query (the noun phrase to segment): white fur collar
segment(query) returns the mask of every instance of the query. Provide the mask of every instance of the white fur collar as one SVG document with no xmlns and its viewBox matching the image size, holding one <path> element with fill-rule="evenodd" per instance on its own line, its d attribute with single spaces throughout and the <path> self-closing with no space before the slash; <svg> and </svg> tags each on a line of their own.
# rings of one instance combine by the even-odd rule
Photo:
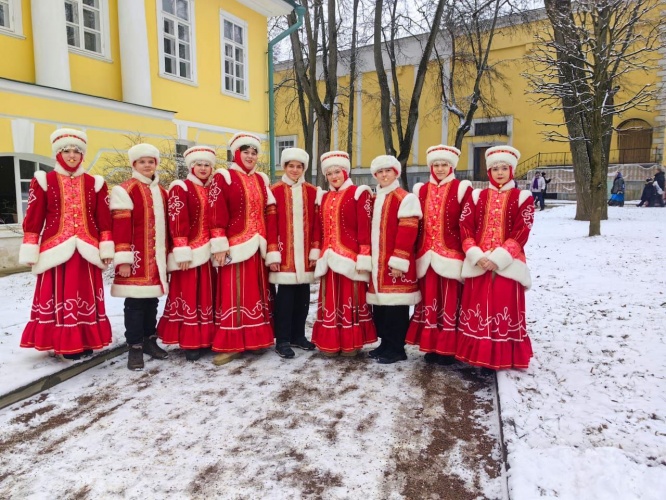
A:
<svg viewBox="0 0 666 500">
<path fill-rule="evenodd" d="M 393 191 L 399 187 L 400 187 L 400 184 L 398 178 L 394 181 L 388 186 L 383 188 L 378 185 L 377 184 L 376 191 L 377 195 L 385 195 Z"/>
<path fill-rule="evenodd" d="M 65 169 L 56 161 L 56 163 L 54 169 L 57 173 L 68 177 L 76 177 L 80 176 L 84 173 L 84 169 L 81 162 L 76 170 L 72 173 L 69 172 Z"/>
<path fill-rule="evenodd" d="M 133 169 L 132 176 L 132 178 L 139 180 L 139 181 L 152 187 L 158 184 L 159 182 L 159 176 L 157 172 L 154 174 L 154 178 L 152 179 L 149 178 L 141 174 L 137 171 Z"/>
<path fill-rule="evenodd" d="M 305 181 L 304 179 L 304 175 L 302 176 L 295 182 L 289 178 L 286 174 L 283 174 L 281 180 L 286 184 L 293 187 L 294 186 L 298 186 L 302 185 Z"/>
<path fill-rule="evenodd" d="M 515 186 L 515 182 L 516 181 L 512 180 L 502 186 L 502 188 L 498 190 L 493 184 L 489 183 L 489 189 L 496 190 L 494 191 L 504 192 L 514 188 Z"/>
<path fill-rule="evenodd" d="M 213 176 L 212 174 L 210 175 L 205 184 L 204 184 L 202 180 L 201 180 L 192 173 L 191 173 L 187 175 L 187 180 L 189 180 L 196 185 L 203 186 L 208 186 Z"/>
<path fill-rule="evenodd" d="M 455 170 L 452 170 L 451 174 L 450 174 L 446 177 L 440 181 L 434 176 L 431 173 L 430 178 L 430 183 L 440 186 L 444 185 L 450 182 L 454 179 L 455 179 Z"/>
<path fill-rule="evenodd" d="M 339 190 L 334 188 L 335 187 L 329 186 L 329 190 L 333 192 L 339 192 L 343 191 L 349 187 L 353 185 L 353 181 L 349 178 L 340 186 Z"/>
<path fill-rule="evenodd" d="M 258 165 L 254 165 L 256 166 L 251 170 L 248 172 L 242 167 L 233 162 L 232 161 L 229 167 L 229 170 L 234 170 L 243 173 L 247 175 L 251 175 L 255 173 Z"/>
</svg>

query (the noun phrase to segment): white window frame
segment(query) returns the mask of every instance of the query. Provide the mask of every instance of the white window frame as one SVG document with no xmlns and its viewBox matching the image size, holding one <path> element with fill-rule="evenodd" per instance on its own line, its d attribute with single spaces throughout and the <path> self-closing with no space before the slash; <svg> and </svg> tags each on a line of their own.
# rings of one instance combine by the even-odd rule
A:
<svg viewBox="0 0 666 500">
<path fill-rule="evenodd" d="M 111 62 L 110 53 L 110 39 L 109 16 L 109 9 L 108 0 L 99 0 L 100 24 L 100 34 L 101 52 L 96 52 L 85 48 L 84 30 L 83 19 L 83 0 L 69 0 L 76 3 L 78 6 L 79 23 L 78 23 L 80 47 L 74 46 L 68 44 L 68 48 L 69 52 L 109 62 Z M 66 26 L 71 23 L 66 22 Z"/>
<path fill-rule="evenodd" d="M 8 6 L 8 12 L 9 26 L 0 26 L 0 34 L 19 37 L 24 39 L 23 32 L 22 15 L 21 0 L 2 0 L 2 2 Z"/>
<path fill-rule="evenodd" d="M 194 0 L 188 0 L 189 12 L 189 21 L 185 21 L 170 14 L 163 11 L 162 0 L 156 0 L 157 14 L 157 28 L 158 40 L 159 62 L 159 76 L 166 79 L 194 86 L 198 86 L 197 68 L 196 59 L 196 37 L 195 14 L 195 4 Z M 164 22 L 165 18 L 171 19 L 177 22 L 190 25 L 190 67 L 191 69 L 190 78 L 188 78 L 166 72 L 165 67 L 165 63 L 164 40 L 165 36 L 164 29 Z M 178 39 L 176 34 L 176 69 L 179 67 L 177 54 L 178 50 Z"/>
<path fill-rule="evenodd" d="M 500 122 L 504 121 L 507 122 L 507 132 L 506 136 L 509 137 L 509 145 L 512 141 L 513 129 L 513 115 L 508 115 L 506 116 L 495 117 L 489 118 L 477 118 L 472 120 L 472 125 L 471 136 L 476 136 L 476 124 L 479 123 Z M 489 136 L 482 136 L 477 137 L 490 137 Z"/>
<path fill-rule="evenodd" d="M 4 226 L 14 226 L 22 224 L 25 216 L 25 211 L 23 204 L 25 201 L 27 207 L 27 198 L 23 197 L 21 188 L 23 184 L 29 185 L 35 173 L 39 168 L 41 164 L 51 169 L 47 171 L 53 170 L 53 165 L 46 159 L 42 157 L 13 155 L 11 154 L 1 155 L 12 157 L 13 161 L 15 181 L 15 189 L 17 222 L 6 224 L 1 224 L 0 229 Z M 21 178 L 20 163 L 22 161 L 33 163 L 34 169 L 30 178 Z"/>
<path fill-rule="evenodd" d="M 286 135 L 284 136 L 276 136 L 275 139 L 275 146 L 274 144 L 276 155 L 276 167 L 281 168 L 281 151 L 279 147 L 279 143 L 288 141 L 292 142 L 292 146 L 285 146 L 285 148 L 290 147 L 298 147 L 298 135 Z"/>
<path fill-rule="evenodd" d="M 249 83 L 249 76 L 248 57 L 249 47 L 248 24 L 247 22 L 220 9 L 220 38 L 221 60 L 221 93 L 225 95 L 245 100 L 250 100 Z M 244 89 L 244 93 L 241 94 L 225 89 L 225 71 L 224 67 L 225 59 L 225 55 L 224 20 L 239 26 L 243 29 L 244 36 L 243 51 L 243 64 L 244 72 L 243 77 Z M 232 43 L 237 45 L 236 41 Z"/>
</svg>

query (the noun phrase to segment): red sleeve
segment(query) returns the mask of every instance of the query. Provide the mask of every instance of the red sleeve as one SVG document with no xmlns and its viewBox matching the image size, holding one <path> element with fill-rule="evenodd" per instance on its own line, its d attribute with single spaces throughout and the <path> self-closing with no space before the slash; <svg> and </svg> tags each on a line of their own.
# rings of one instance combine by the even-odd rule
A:
<svg viewBox="0 0 666 500">
<path fill-rule="evenodd" d="M 174 247 L 182 247 L 189 246 L 189 241 L 190 223 L 188 201 L 188 192 L 180 185 L 176 184 L 169 190 L 168 201 L 168 225 Z"/>
<path fill-rule="evenodd" d="M 226 236 L 226 232 L 229 222 L 229 215 L 226 192 L 228 185 L 224 175 L 220 173 L 215 173 L 213 178 L 209 192 L 209 196 L 211 233 L 211 252 L 216 253 L 229 250 L 229 243 Z"/>
<path fill-rule="evenodd" d="M 477 243 L 475 239 L 476 231 L 476 206 L 470 192 L 468 197 L 467 194 L 463 202 L 463 207 L 460 218 L 460 231 L 463 250 L 466 254 L 471 247 L 477 246 Z"/>
<path fill-rule="evenodd" d="M 518 213 L 513 221 L 512 229 L 502 246 L 506 250 L 515 258 L 522 252 L 524 247 L 528 240 L 533 223 L 534 217 L 534 199 L 531 195 L 518 207 Z"/>
<path fill-rule="evenodd" d="M 371 255 L 371 240 L 370 242 L 371 234 L 372 206 L 372 196 L 366 191 L 362 192 L 357 201 L 357 233 L 359 245 L 359 255 Z"/>
<path fill-rule="evenodd" d="M 277 199 L 278 201 L 277 191 L 281 188 L 278 186 L 274 186 L 270 188 L 276 200 L 275 204 L 268 205 L 266 209 L 266 219 L 267 241 L 267 252 L 279 252 L 278 241 L 278 220 Z"/>
<path fill-rule="evenodd" d="M 113 240 L 115 244 L 115 251 L 114 262 L 115 266 L 122 264 L 134 264 L 134 254 L 131 249 L 132 237 L 132 210 L 125 208 L 111 210 L 112 224 L 112 230 Z M 117 186 L 113 189 L 125 191 L 121 186 Z M 129 193 L 125 192 L 128 197 Z"/>
<path fill-rule="evenodd" d="M 40 235 L 42 231 L 46 218 L 47 204 L 47 193 L 38 183 L 37 179 L 33 178 L 30 184 L 29 190 L 28 203 L 25 216 L 23 222 L 23 230 L 24 234 L 23 241 L 24 244 L 38 244 Z"/>
<path fill-rule="evenodd" d="M 402 259 L 409 260 L 410 256 L 414 254 L 414 250 L 416 239 L 418 234 L 419 218 L 415 216 L 411 217 L 404 217 L 399 219 L 398 228 L 396 233 L 394 250 L 392 256 Z"/>
<path fill-rule="evenodd" d="M 111 212 L 109 206 L 109 194 L 107 185 L 104 181 L 101 188 L 96 194 L 96 210 L 95 217 L 99 233 L 99 250 L 101 259 L 114 259 L 115 247 L 112 234 L 112 223 Z"/>
</svg>

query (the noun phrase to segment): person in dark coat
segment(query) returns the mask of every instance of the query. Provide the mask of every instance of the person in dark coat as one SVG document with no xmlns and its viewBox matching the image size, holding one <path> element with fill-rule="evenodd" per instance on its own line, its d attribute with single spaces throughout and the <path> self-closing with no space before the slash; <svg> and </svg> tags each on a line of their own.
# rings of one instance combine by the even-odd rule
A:
<svg viewBox="0 0 666 500">
<path fill-rule="evenodd" d="M 662 207 L 666 206 L 665 205 L 664 200 L 664 192 L 666 192 L 666 176 L 664 172 L 664 167 L 658 166 L 654 178 L 654 182 L 658 185 L 655 186 L 656 192 L 654 197 L 655 203 Z"/>
<path fill-rule="evenodd" d="M 657 193 L 656 189 L 653 184 L 655 181 L 651 178 L 647 178 L 642 193 L 640 203 L 636 206 L 640 207 L 644 206 L 650 207 L 654 207 L 654 198 Z"/>
<path fill-rule="evenodd" d="M 621 172 L 618 171 L 614 180 L 613 185 L 611 191 L 611 197 L 608 203 L 609 206 L 624 206 L 624 202 L 625 182 L 622 176 Z"/>
</svg>

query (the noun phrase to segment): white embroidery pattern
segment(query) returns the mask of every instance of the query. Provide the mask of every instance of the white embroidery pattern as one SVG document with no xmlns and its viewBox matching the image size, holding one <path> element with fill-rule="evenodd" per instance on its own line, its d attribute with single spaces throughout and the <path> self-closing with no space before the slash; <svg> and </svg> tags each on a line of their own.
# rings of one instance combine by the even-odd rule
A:
<svg viewBox="0 0 666 500">
<path fill-rule="evenodd" d="M 221 193 L 221 189 L 217 184 L 213 184 L 210 189 L 209 192 L 209 203 L 211 208 L 213 207 L 216 202 L 218 197 Z"/>
<path fill-rule="evenodd" d="M 169 198 L 168 209 L 169 215 L 172 221 L 175 221 L 184 205 L 184 204 L 180 199 L 177 193 L 173 192 Z"/>
<path fill-rule="evenodd" d="M 372 202 L 371 197 L 367 197 L 366 201 L 363 207 L 368 215 L 368 217 L 372 217 Z"/>
<path fill-rule="evenodd" d="M 524 223 L 527 228 L 531 230 L 533 225 L 534 215 L 534 204 L 528 203 L 521 213 Z"/>
<path fill-rule="evenodd" d="M 135 250 L 135 246 L 132 244 L 130 247 L 130 251 L 132 252 L 134 260 L 131 266 L 132 266 L 132 275 L 135 275 L 141 261 L 141 259 L 139 255 L 139 252 Z"/>
<path fill-rule="evenodd" d="M 461 214 L 460 220 L 462 220 L 466 218 L 467 216 L 471 215 L 471 208 L 469 204 L 470 203 L 465 204 L 465 205 Z"/>
</svg>

